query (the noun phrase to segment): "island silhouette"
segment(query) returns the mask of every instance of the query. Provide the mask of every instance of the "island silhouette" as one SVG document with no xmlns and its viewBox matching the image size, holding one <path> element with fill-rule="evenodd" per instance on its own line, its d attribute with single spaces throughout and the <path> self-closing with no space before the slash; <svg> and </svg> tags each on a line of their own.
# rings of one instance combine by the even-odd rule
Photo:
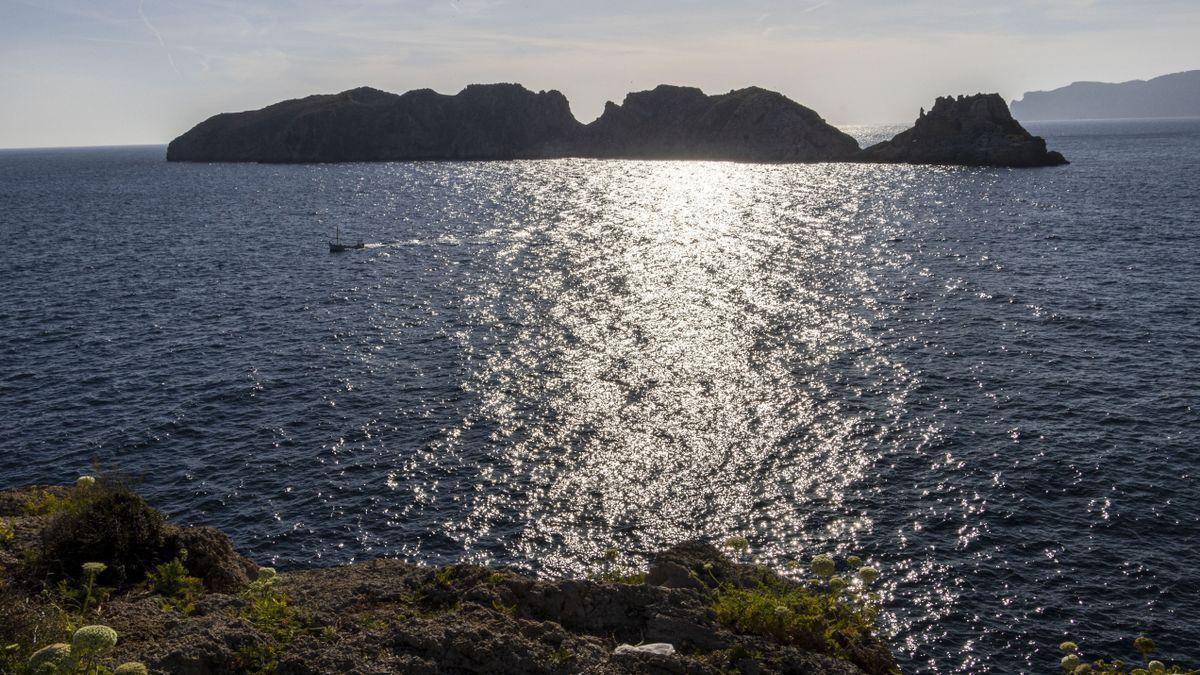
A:
<svg viewBox="0 0 1200 675">
<path fill-rule="evenodd" d="M 609 102 L 600 118 L 583 125 L 572 114 L 566 97 L 556 90 L 532 92 L 519 84 L 472 84 L 453 96 L 422 88 L 399 95 L 368 87 L 280 102 L 255 111 L 217 114 L 170 142 L 167 152 L 168 161 L 293 163 L 428 160 L 499 160 L 564 158 L 729 160 L 751 162 L 814 162 L 847 161 L 1024 167 L 1051 166 L 1067 163 L 1061 154 L 1046 149 L 1045 140 L 1029 133 L 1014 119 L 998 93 L 939 98 L 927 114 L 923 111 L 911 129 L 886 142 L 862 150 L 855 139 L 826 122 L 819 114 L 779 93 L 754 86 L 710 96 L 697 88 L 667 85 L 628 94 L 621 105 Z"/>
</svg>

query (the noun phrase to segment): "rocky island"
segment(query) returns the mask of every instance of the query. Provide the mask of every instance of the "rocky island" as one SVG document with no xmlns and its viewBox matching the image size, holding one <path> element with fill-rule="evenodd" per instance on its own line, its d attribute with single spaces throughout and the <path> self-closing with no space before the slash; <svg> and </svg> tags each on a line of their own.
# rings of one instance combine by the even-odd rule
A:
<svg viewBox="0 0 1200 675">
<path fill-rule="evenodd" d="M 792 579 L 745 561 L 745 541 L 727 541 L 724 552 L 708 543 L 688 542 L 643 559 L 643 571 L 620 567 L 612 550 L 607 570 L 587 579 L 538 580 L 510 570 L 462 564 L 438 568 L 387 558 L 337 567 L 276 572 L 240 556 L 218 529 L 174 526 L 119 479 L 85 476 L 76 485 L 0 491 L 0 672 L 9 673 L 325 673 L 787 673 L 878 674 L 899 672 L 889 650 L 875 635 L 874 568 L 856 560 L 818 556 Z"/>
<path fill-rule="evenodd" d="M 1011 116 L 998 94 L 939 100 L 931 113 L 888 145 L 861 150 L 856 140 L 827 123 L 817 113 L 774 91 L 751 87 L 711 96 L 696 88 L 661 85 L 652 90 L 628 94 L 622 104 L 608 103 L 601 117 L 586 125 L 573 118 L 567 99 L 558 91 L 533 92 L 517 84 L 471 85 L 452 97 L 426 89 L 398 95 L 364 87 L 332 95 L 319 95 L 281 102 L 259 110 L 215 115 L 172 141 L 167 150 L 168 161 L 223 162 L 323 162 L 437 160 L 501 160 L 574 157 L 725 160 L 759 162 L 815 162 L 838 161 L 904 162 L 1025 167 L 1066 163 L 1058 153 L 1046 153 L 1044 140 L 1029 135 Z"/>
<path fill-rule="evenodd" d="M 939 97 L 928 114 L 923 109 L 913 128 L 899 134 L 892 139 L 866 148 L 859 156 L 859 160 L 871 162 L 1019 167 L 1055 166 L 1068 163 L 1060 153 L 1047 150 L 1045 140 L 1029 133 L 1013 118 L 1003 99 L 997 94 L 978 94 L 973 96 Z"/>
</svg>

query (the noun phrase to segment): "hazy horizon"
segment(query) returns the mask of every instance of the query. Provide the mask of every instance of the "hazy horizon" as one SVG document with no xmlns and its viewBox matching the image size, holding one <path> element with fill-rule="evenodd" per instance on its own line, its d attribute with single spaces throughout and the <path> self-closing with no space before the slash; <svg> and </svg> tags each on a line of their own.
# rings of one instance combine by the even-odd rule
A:
<svg viewBox="0 0 1200 675">
<path fill-rule="evenodd" d="M 728 7 L 716 2 L 674 0 L 646 9 L 626 0 L 595 7 L 579 2 L 477 0 L 422 2 L 279 0 L 242 3 L 214 0 L 178 4 L 158 1 L 0 0 L 0 90 L 0 148 L 163 144 L 214 113 L 260 108 L 283 99 L 369 86 L 395 92 L 427 87 L 451 95 L 471 83 L 518 82 L 534 90 L 555 88 L 566 95 L 577 118 L 585 123 L 599 115 L 605 102 L 663 83 L 696 86 L 711 94 L 751 85 L 774 89 L 811 108 L 836 125 L 909 122 L 938 95 L 998 91 L 1009 101 L 1028 91 L 1052 89 L 1080 80 L 1119 82 L 1200 68 L 1200 6 L 1180 0 L 1155 0 L 1132 7 L 1109 0 L 1024 1 L 999 6 L 974 0 L 951 4 L 924 0 L 897 5 L 881 1 L 784 3 L 761 1 Z"/>
</svg>

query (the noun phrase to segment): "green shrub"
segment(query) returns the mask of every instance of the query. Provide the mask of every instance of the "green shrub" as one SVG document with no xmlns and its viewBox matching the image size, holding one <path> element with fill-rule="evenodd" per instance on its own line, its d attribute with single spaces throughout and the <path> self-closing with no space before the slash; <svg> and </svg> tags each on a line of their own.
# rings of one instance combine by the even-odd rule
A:
<svg viewBox="0 0 1200 675">
<path fill-rule="evenodd" d="M 277 667 L 278 659 L 284 647 L 307 630 L 307 625 L 299 611 L 292 607 L 286 594 L 278 586 L 279 578 L 271 568 L 264 568 L 257 579 L 239 596 L 245 603 L 238 614 L 270 639 L 266 642 L 242 649 L 238 655 L 238 666 L 242 671 L 252 673 L 273 673 Z"/>
<path fill-rule="evenodd" d="M 39 488 L 33 491 L 26 499 L 22 509 L 23 514 L 27 516 L 38 516 L 51 515 L 70 510 L 78 498 L 73 490 L 65 493 L 43 488 Z"/>
<path fill-rule="evenodd" d="M 161 596 L 161 602 L 163 606 L 184 615 L 189 615 L 195 611 L 197 601 L 203 590 L 201 580 L 189 575 L 184 564 L 185 552 L 168 562 L 159 564 L 147 576 L 150 588 L 155 593 Z"/>
<path fill-rule="evenodd" d="M 31 562 L 30 569 L 32 575 L 43 580 L 81 580 L 82 566 L 85 562 L 104 561 L 108 566 L 107 578 L 119 587 L 138 582 L 159 562 L 172 556 L 170 530 L 164 516 L 131 491 L 102 483 L 88 487 L 71 489 L 68 505 L 61 508 L 43 530 L 40 544 Z"/>
<path fill-rule="evenodd" d="M 817 577 L 805 585 L 777 577 L 762 577 L 750 586 L 729 582 L 717 585 L 711 606 L 718 620 L 744 633 L 767 637 L 775 641 L 849 661 L 869 673 L 886 673 L 895 671 L 890 653 L 873 635 L 878 609 L 874 595 L 868 592 L 866 584 L 852 585 L 840 576 L 834 575 L 835 563 L 828 555 L 814 558 L 812 568 Z M 861 577 L 864 582 L 876 576 L 869 573 Z"/>
</svg>

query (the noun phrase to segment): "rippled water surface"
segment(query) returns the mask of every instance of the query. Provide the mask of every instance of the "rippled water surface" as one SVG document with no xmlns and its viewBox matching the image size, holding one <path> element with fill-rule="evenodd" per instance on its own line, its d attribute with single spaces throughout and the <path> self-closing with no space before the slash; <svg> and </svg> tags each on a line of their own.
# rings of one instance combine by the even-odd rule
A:
<svg viewBox="0 0 1200 675">
<path fill-rule="evenodd" d="M 819 552 L 864 553 L 884 567 L 886 635 L 909 671 L 1053 671 L 1063 634 L 1129 658 L 1119 640 L 1144 629 L 1179 657 L 1200 642 L 1198 554 L 1200 345 L 1200 121 L 1047 124 L 1036 129 L 1075 162 L 1068 167 L 1022 171 L 890 166 L 583 161 L 286 166 L 165 164 L 162 148 L 0 152 L 0 327 L 0 486 L 71 480 L 95 458 L 145 475 L 144 493 L 177 519 L 223 527 L 251 557 L 285 566 L 329 564 L 388 554 L 436 563 L 463 560 L 519 566 L 547 576 L 586 573 L 610 545 L 633 567 L 643 554 L 687 538 L 746 535 L 756 557 L 777 565 Z M 324 243 L 335 225 L 372 243 L 365 251 L 330 256 Z M 857 129 L 861 139 L 889 130 Z"/>
</svg>

